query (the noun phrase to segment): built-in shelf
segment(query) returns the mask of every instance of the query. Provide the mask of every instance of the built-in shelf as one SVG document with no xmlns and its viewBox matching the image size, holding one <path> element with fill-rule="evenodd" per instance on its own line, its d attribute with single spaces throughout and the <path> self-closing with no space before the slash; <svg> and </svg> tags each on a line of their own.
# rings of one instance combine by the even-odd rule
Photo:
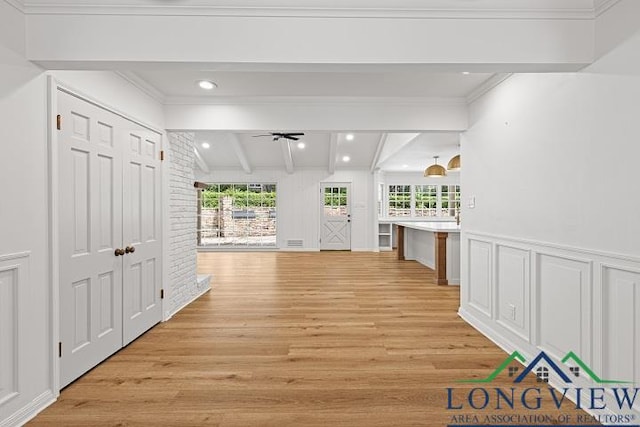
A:
<svg viewBox="0 0 640 427">
<path fill-rule="evenodd" d="M 380 251 L 391 251 L 393 243 L 393 228 L 391 222 L 379 222 L 378 227 L 378 242 Z"/>
</svg>

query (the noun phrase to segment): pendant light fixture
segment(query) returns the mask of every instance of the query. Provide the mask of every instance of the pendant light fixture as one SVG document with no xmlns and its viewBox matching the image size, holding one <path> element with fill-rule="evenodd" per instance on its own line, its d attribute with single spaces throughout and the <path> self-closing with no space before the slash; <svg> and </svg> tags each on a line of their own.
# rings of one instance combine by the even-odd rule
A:
<svg viewBox="0 0 640 427">
<path fill-rule="evenodd" d="M 460 156 L 459 154 L 450 159 L 449 163 L 448 161 L 447 170 L 449 171 L 460 171 L 461 164 L 460 161 Z"/>
<path fill-rule="evenodd" d="M 442 177 L 446 176 L 446 169 L 442 166 L 437 163 L 439 156 L 434 156 L 435 162 L 434 164 L 425 169 L 424 173 L 424 177 Z"/>
</svg>

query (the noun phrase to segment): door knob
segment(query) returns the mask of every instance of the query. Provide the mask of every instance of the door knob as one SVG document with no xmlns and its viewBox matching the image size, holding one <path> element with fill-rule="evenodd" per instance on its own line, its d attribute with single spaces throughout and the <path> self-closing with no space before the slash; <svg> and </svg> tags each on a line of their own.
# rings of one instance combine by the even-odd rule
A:
<svg viewBox="0 0 640 427">
<path fill-rule="evenodd" d="M 125 253 L 127 254 L 136 252 L 135 251 L 135 247 L 133 246 L 128 246 L 125 249 Z"/>
<path fill-rule="evenodd" d="M 125 255 L 125 250 L 118 248 L 119 249 L 115 249 L 115 256 L 118 257 L 116 256 L 121 256 Z"/>
</svg>

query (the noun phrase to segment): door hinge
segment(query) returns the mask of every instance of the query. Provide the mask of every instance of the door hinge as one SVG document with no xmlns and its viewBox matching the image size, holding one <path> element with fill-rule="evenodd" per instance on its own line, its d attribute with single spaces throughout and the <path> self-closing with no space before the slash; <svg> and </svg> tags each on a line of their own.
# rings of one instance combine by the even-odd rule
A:
<svg viewBox="0 0 640 427">
<path fill-rule="evenodd" d="M 57 130 L 61 130 L 62 119 L 61 115 L 57 115 L 56 120 L 56 126 Z"/>
<path fill-rule="evenodd" d="M 58 349 L 59 356 L 61 359 L 62 355 L 62 342 L 59 342 Z"/>
<path fill-rule="evenodd" d="M 160 292 L 160 298 L 163 299 L 164 299 L 164 289 L 161 289 Z"/>
<path fill-rule="evenodd" d="M 164 161 L 165 157 L 164 150 L 161 150 L 160 153 L 160 160 L 163 161 Z"/>
</svg>

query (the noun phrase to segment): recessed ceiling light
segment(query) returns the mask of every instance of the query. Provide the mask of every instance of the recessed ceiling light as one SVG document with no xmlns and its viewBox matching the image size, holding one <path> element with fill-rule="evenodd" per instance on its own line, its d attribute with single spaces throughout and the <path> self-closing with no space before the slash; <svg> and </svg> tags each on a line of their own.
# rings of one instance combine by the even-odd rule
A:
<svg viewBox="0 0 640 427">
<path fill-rule="evenodd" d="M 212 90 L 216 88 L 217 86 L 214 82 L 207 80 L 202 80 L 198 81 L 198 86 L 203 89 L 206 90 Z"/>
<path fill-rule="evenodd" d="M 468 75 L 471 73 L 467 71 L 465 71 L 461 73 L 464 75 Z"/>
<path fill-rule="evenodd" d="M 202 143 L 201 145 L 203 148 L 208 149 L 210 148 L 210 144 L 206 142 Z"/>
<path fill-rule="evenodd" d="M 347 134 L 345 138 L 346 138 L 347 141 L 353 141 L 354 139 L 354 135 L 350 133 L 351 134 Z"/>
<path fill-rule="evenodd" d="M 298 142 L 297 147 L 300 149 L 304 149 L 306 146 L 307 145 L 303 142 Z"/>
<path fill-rule="evenodd" d="M 409 165 L 405 164 L 403 164 L 402 167 L 404 168 L 408 168 Z"/>
<path fill-rule="evenodd" d="M 349 162 L 351 160 L 350 156 L 346 155 L 342 157 L 342 161 L 345 162 Z"/>
</svg>

